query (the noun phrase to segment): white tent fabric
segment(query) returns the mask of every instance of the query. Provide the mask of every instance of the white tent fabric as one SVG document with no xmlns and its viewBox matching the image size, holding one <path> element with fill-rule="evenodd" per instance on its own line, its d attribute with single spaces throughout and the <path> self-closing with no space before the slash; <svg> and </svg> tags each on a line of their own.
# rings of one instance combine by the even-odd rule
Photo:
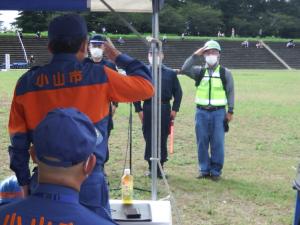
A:
<svg viewBox="0 0 300 225">
<path fill-rule="evenodd" d="M 0 10 L 16 10 L 20 11 L 27 10 L 35 10 L 56 11 L 109 11 L 105 5 L 99 0 L 53 0 L 49 1 L 43 0 L 0 0 Z M 105 0 L 115 11 L 120 12 L 152 12 L 152 0 Z"/>
<path fill-rule="evenodd" d="M 140 13 L 145 12 L 152 13 L 152 0 L 105 0 L 115 11 L 120 12 L 136 12 Z M 88 0 L 90 1 L 90 5 L 89 7 L 91 11 L 108 11 L 106 6 L 99 0 Z"/>
</svg>

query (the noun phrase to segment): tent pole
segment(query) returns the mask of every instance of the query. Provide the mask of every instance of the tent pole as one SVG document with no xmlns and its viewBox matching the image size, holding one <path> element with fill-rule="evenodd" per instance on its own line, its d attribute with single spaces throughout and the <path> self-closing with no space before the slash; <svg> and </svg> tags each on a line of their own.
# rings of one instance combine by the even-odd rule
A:
<svg viewBox="0 0 300 225">
<path fill-rule="evenodd" d="M 152 54 L 152 72 L 153 82 L 155 89 L 155 94 L 152 100 L 152 131 L 151 135 L 152 159 L 151 164 L 152 186 L 151 190 L 152 194 L 152 200 L 157 200 L 157 167 L 160 154 L 158 155 L 160 151 L 160 130 L 161 122 L 160 124 L 161 116 L 161 66 L 160 68 L 161 62 L 158 65 L 159 46 L 157 42 L 151 42 Z M 159 0 L 153 0 L 152 3 L 153 7 L 152 24 L 152 36 L 154 40 L 159 40 Z"/>
</svg>

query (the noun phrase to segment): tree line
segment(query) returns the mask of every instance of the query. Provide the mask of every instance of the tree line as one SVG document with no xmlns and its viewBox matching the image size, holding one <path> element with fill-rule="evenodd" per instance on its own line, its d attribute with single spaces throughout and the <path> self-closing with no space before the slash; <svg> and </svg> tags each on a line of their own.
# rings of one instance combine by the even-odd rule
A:
<svg viewBox="0 0 300 225">
<path fill-rule="evenodd" d="M 187 35 L 202 36 L 216 36 L 219 31 L 230 37 L 232 28 L 234 27 L 236 35 L 243 37 L 272 36 L 286 38 L 291 38 L 300 37 L 300 0 L 165 0 L 165 4 L 160 13 L 160 32 L 164 33 L 181 35 L 183 32 Z M 105 12 L 81 12 L 82 16 L 86 18 L 89 31 L 101 32 L 104 27 L 107 32 L 125 34 L 130 33 L 130 30 L 114 14 Z M 50 20 L 54 17 L 62 13 L 40 11 L 30 12 L 21 12 L 15 23 L 18 28 L 22 28 L 23 32 L 27 32 L 46 31 Z M 129 13 L 121 13 L 136 29 L 142 33 L 151 33 L 151 14 Z"/>
</svg>

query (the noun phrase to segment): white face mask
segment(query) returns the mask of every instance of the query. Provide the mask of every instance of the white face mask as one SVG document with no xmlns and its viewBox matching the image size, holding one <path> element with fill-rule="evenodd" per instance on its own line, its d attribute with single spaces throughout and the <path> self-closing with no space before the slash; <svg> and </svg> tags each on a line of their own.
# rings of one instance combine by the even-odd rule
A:
<svg viewBox="0 0 300 225">
<path fill-rule="evenodd" d="M 103 49 L 99 48 L 90 48 L 90 51 L 92 58 L 101 59 L 103 56 Z"/>
<path fill-rule="evenodd" d="M 152 56 L 148 56 L 148 60 L 150 65 L 152 65 Z M 158 55 L 158 66 L 160 63 L 160 57 Z"/>
<path fill-rule="evenodd" d="M 214 66 L 217 62 L 218 60 L 218 56 L 216 55 L 207 55 L 206 57 L 205 55 L 205 59 L 206 63 L 210 66 Z"/>
</svg>

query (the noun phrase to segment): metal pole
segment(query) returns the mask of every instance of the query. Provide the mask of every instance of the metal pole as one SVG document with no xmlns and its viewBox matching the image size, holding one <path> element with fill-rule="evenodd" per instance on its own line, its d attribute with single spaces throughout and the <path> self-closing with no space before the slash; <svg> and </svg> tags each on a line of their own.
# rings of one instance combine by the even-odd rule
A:
<svg viewBox="0 0 300 225">
<path fill-rule="evenodd" d="M 159 91 L 161 77 L 159 73 L 158 64 L 158 55 L 159 51 L 157 43 L 153 42 L 151 43 L 152 53 L 152 74 L 153 82 L 155 89 L 155 94 L 152 100 L 152 132 L 151 136 L 152 158 L 151 164 L 152 184 L 151 193 L 152 191 L 152 200 L 157 200 L 157 164 L 158 152 L 160 148 L 160 118 L 161 104 L 160 97 L 161 99 L 160 93 L 160 89 Z M 152 26 L 152 37 L 157 40 L 159 39 L 159 0 L 153 0 L 152 3 L 153 7 Z"/>
<path fill-rule="evenodd" d="M 130 143 L 129 150 L 130 155 L 129 158 L 129 167 L 131 176 L 133 174 L 132 169 L 132 103 L 130 103 L 130 108 L 129 123 L 129 139 Z"/>
</svg>

